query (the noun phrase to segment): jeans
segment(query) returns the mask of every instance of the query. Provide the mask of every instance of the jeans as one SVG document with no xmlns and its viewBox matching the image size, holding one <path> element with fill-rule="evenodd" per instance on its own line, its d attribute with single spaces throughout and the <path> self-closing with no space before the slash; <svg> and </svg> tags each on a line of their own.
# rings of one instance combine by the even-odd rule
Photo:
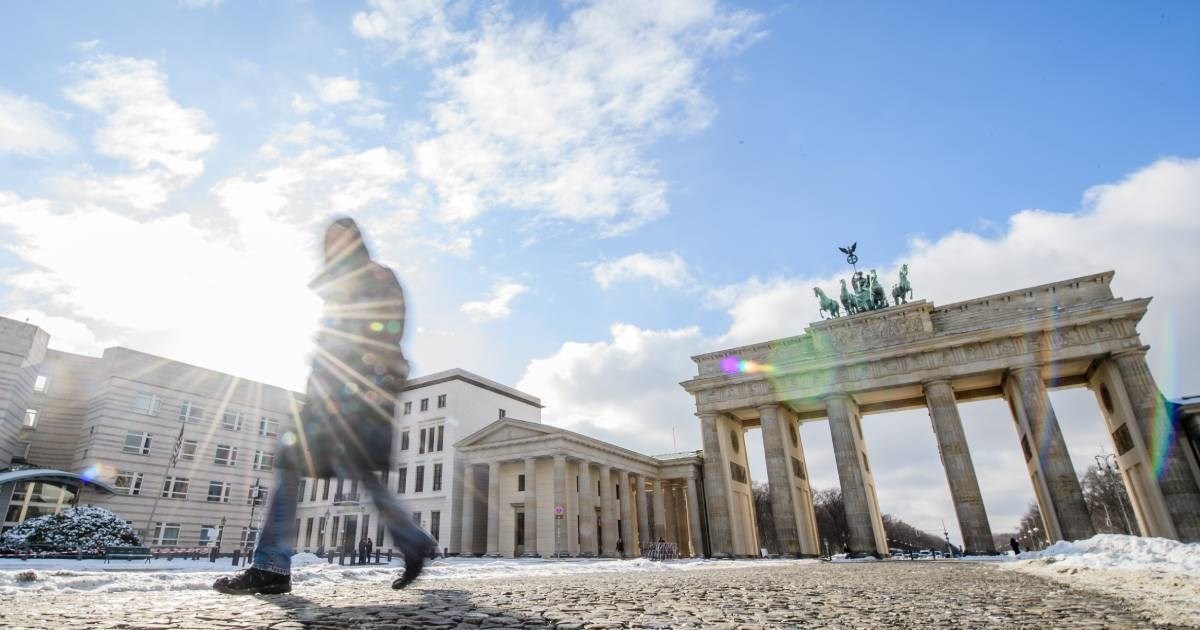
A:
<svg viewBox="0 0 1200 630">
<path fill-rule="evenodd" d="M 277 467 L 275 486 L 269 496 L 269 504 L 253 555 L 252 567 L 262 570 L 289 576 L 297 533 L 296 513 L 298 505 L 299 471 L 293 466 Z M 385 525 L 403 555 L 425 555 L 435 542 L 426 533 L 413 523 L 406 507 L 379 479 L 373 472 L 360 470 L 353 466 L 339 466 L 338 478 L 359 480 L 363 487 L 371 496 L 381 522 Z"/>
</svg>

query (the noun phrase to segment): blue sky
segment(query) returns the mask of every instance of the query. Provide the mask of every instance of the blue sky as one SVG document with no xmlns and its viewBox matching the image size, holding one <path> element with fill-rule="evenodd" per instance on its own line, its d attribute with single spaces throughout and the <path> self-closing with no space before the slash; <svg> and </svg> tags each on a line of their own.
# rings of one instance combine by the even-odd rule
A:
<svg viewBox="0 0 1200 630">
<path fill-rule="evenodd" d="M 862 261 L 888 277 L 908 261 L 918 296 L 940 303 L 1115 268 L 1118 294 L 1157 297 L 1143 328 L 1160 385 L 1172 395 L 1200 391 L 1196 332 L 1189 324 L 1200 282 L 1177 271 L 1198 266 L 1200 256 L 1179 245 L 1199 239 L 1200 9 L 1193 3 L 718 3 L 682 1 L 659 3 L 276 3 L 240 2 L 5 4 L 0 14 L 0 238 L 0 312 L 44 325 L 62 349 L 93 353 L 116 343 L 299 389 L 315 302 L 302 287 L 313 259 L 312 237 L 332 212 L 347 212 L 363 220 L 381 257 L 398 268 L 412 301 L 409 351 L 420 373 L 461 366 L 544 397 L 547 420 L 651 453 L 699 446 L 689 401 L 677 384 L 693 372 L 690 354 L 797 333 L 817 316 L 812 284 L 832 289 L 845 264 L 835 247 L 857 240 Z M 867 429 L 881 443 L 908 444 L 889 457 L 874 453 L 884 509 L 921 522 L 952 514 L 924 414 L 890 414 Z M 981 474 L 985 496 L 997 530 L 1011 525 L 1031 495 L 1002 409 L 983 404 L 977 421 L 966 418 Z M 1077 468 L 1085 466 L 1104 438 L 1087 391 L 1056 393 Z M 822 423 L 804 432 L 818 484 L 836 484 Z"/>
</svg>

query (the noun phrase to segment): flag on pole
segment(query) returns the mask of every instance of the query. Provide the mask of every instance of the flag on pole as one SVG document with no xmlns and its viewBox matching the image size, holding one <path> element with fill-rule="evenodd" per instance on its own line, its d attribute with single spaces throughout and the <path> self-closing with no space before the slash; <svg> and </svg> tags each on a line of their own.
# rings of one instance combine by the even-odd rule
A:
<svg viewBox="0 0 1200 630">
<path fill-rule="evenodd" d="M 184 425 L 181 424 L 181 428 L 174 447 L 172 455 L 169 462 L 169 467 L 174 467 L 176 464 L 181 453 L 184 433 Z"/>
</svg>

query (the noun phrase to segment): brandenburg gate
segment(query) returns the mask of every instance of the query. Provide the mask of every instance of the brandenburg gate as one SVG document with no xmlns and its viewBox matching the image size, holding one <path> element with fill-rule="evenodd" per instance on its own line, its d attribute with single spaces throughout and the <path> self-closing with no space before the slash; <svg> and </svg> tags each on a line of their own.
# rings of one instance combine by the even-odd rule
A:
<svg viewBox="0 0 1200 630">
<path fill-rule="evenodd" d="M 703 470 L 711 551 L 714 556 L 755 556 L 758 549 L 744 432 L 761 426 L 774 524 L 784 555 L 805 556 L 820 553 L 799 423 L 827 419 L 831 433 L 853 555 L 884 555 L 887 547 L 869 454 L 860 423 L 865 414 L 916 408 L 928 409 L 967 553 L 995 553 L 991 530 L 957 407 L 957 402 L 1002 397 L 1008 404 L 1047 536 L 1053 540 L 1090 538 L 1095 532 L 1047 390 L 1084 386 L 1095 392 L 1142 535 L 1200 542 L 1200 467 L 1177 427 L 1148 368 L 1137 327 L 1151 300 L 1114 298 L 1107 272 L 945 305 L 903 299 L 908 288 L 906 267 L 889 305 L 875 278 L 856 273 L 853 294 L 842 284 L 842 303 L 848 315 L 818 289 L 823 309 L 834 317 L 811 324 L 802 335 L 695 356 L 698 374 L 681 385 L 693 396 L 701 426 L 705 461 Z"/>
</svg>

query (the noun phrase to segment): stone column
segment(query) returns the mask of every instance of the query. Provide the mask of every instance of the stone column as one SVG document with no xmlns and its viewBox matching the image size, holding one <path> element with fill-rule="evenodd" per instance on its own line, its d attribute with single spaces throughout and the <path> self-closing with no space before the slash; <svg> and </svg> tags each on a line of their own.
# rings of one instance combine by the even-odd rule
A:
<svg viewBox="0 0 1200 630">
<path fill-rule="evenodd" d="M 564 517 L 567 505 L 566 494 L 566 456 L 562 454 L 555 454 L 553 458 L 554 492 L 555 512 L 558 506 L 562 506 L 564 510 Z M 569 555 L 569 546 L 567 542 L 567 533 L 568 529 L 565 520 L 555 517 L 555 557 L 565 557 Z"/>
<path fill-rule="evenodd" d="M 1169 515 L 1180 541 L 1187 543 L 1200 541 L 1200 487 L 1189 462 L 1190 455 L 1177 435 L 1183 428 L 1175 424 L 1180 420 L 1168 414 L 1164 405 L 1164 401 L 1145 360 L 1145 353 L 1149 348 L 1144 346 L 1114 354 L 1113 359 L 1121 378 L 1140 433 L 1156 468 L 1156 479 Z"/>
<path fill-rule="evenodd" d="M 638 520 L 639 543 L 644 545 L 653 542 L 652 538 L 653 534 L 649 524 L 649 513 L 646 502 L 645 479 L 641 474 L 634 477 L 634 479 L 636 508 Z"/>
<path fill-rule="evenodd" d="M 665 509 L 664 486 L 663 480 L 659 477 L 655 477 L 654 482 L 653 495 L 652 499 L 653 505 L 653 513 L 654 527 L 653 536 L 654 542 L 666 539 Z"/>
<path fill-rule="evenodd" d="M 700 557 L 704 555 L 704 545 L 702 524 L 700 518 L 699 493 L 697 480 L 689 477 L 686 482 L 687 486 L 687 510 L 691 536 L 693 557 Z"/>
<path fill-rule="evenodd" d="M 633 557 L 632 549 L 636 548 L 636 541 L 633 536 L 633 517 L 631 496 L 628 471 L 620 470 L 618 474 L 618 487 L 621 528 L 620 539 L 622 544 L 620 554 L 626 558 Z"/>
<path fill-rule="evenodd" d="M 490 462 L 488 482 L 489 486 L 487 510 L 487 556 L 492 557 L 499 557 L 499 527 L 500 505 L 500 462 Z"/>
<path fill-rule="evenodd" d="M 524 556 L 529 557 L 536 557 L 540 555 L 538 549 L 538 502 L 536 490 L 536 466 L 537 462 L 536 458 L 529 457 L 524 460 L 525 478 L 524 500 L 525 512 L 525 533 Z"/>
<path fill-rule="evenodd" d="M 826 399 L 827 413 L 849 533 L 849 546 L 852 555 L 876 555 L 884 552 L 878 548 L 870 502 L 872 498 L 866 484 L 861 455 L 855 435 L 852 401 L 846 394 L 831 395 Z"/>
<path fill-rule="evenodd" d="M 974 554 L 995 554 L 995 548 L 990 527 L 957 406 L 954 392 L 949 380 L 938 380 L 924 383 L 924 391 L 933 428 L 938 444 L 940 456 L 947 476 L 963 541 L 965 551 Z"/>
<path fill-rule="evenodd" d="M 601 512 L 602 534 L 601 557 L 616 557 L 616 539 L 618 534 L 614 512 L 613 486 L 612 482 L 611 467 L 607 465 L 600 465 L 599 478 L 601 493 Z"/>
<path fill-rule="evenodd" d="M 703 449 L 705 454 L 704 463 L 705 504 L 707 512 L 711 552 L 713 557 L 731 557 L 734 551 L 728 487 L 729 477 L 725 456 L 722 452 L 717 430 L 717 414 L 709 413 L 700 413 Z M 656 497 L 655 512 L 659 516 L 659 507 Z M 662 521 L 656 520 L 656 535 L 657 523 Z"/>
<path fill-rule="evenodd" d="M 460 555 L 466 557 L 474 556 L 475 551 L 475 539 L 474 535 L 475 522 L 474 515 L 476 499 L 474 465 L 468 462 L 464 467 L 464 473 L 462 479 L 461 537 L 461 548 Z"/>
<path fill-rule="evenodd" d="M 1014 409 L 1018 410 L 1026 420 L 1029 430 L 1023 449 L 1035 475 L 1040 477 L 1048 505 L 1042 505 L 1041 512 L 1050 537 L 1058 536 L 1066 540 L 1077 540 L 1089 538 L 1095 534 L 1078 479 L 1073 468 L 1065 442 L 1041 376 L 1040 366 L 1026 366 L 1009 371 L 1009 394 L 1015 394 Z M 1039 503 L 1044 495 L 1038 492 Z"/>
<path fill-rule="evenodd" d="M 665 523 L 666 541 L 678 543 L 677 509 L 675 499 L 675 490 L 673 481 L 668 479 L 664 483 Z"/>
<path fill-rule="evenodd" d="M 579 527 L 578 534 L 580 553 L 580 557 L 592 557 L 596 556 L 595 523 L 595 507 L 592 478 L 590 472 L 590 462 L 581 459 L 580 463 L 578 503 L 579 507 Z"/>
<path fill-rule="evenodd" d="M 784 419 L 780 417 L 778 403 L 759 406 L 769 486 L 769 498 L 771 503 L 776 535 L 780 548 L 774 551 L 785 557 L 798 557 L 801 553 L 792 488 L 792 471 L 787 445 L 790 438 Z"/>
</svg>

